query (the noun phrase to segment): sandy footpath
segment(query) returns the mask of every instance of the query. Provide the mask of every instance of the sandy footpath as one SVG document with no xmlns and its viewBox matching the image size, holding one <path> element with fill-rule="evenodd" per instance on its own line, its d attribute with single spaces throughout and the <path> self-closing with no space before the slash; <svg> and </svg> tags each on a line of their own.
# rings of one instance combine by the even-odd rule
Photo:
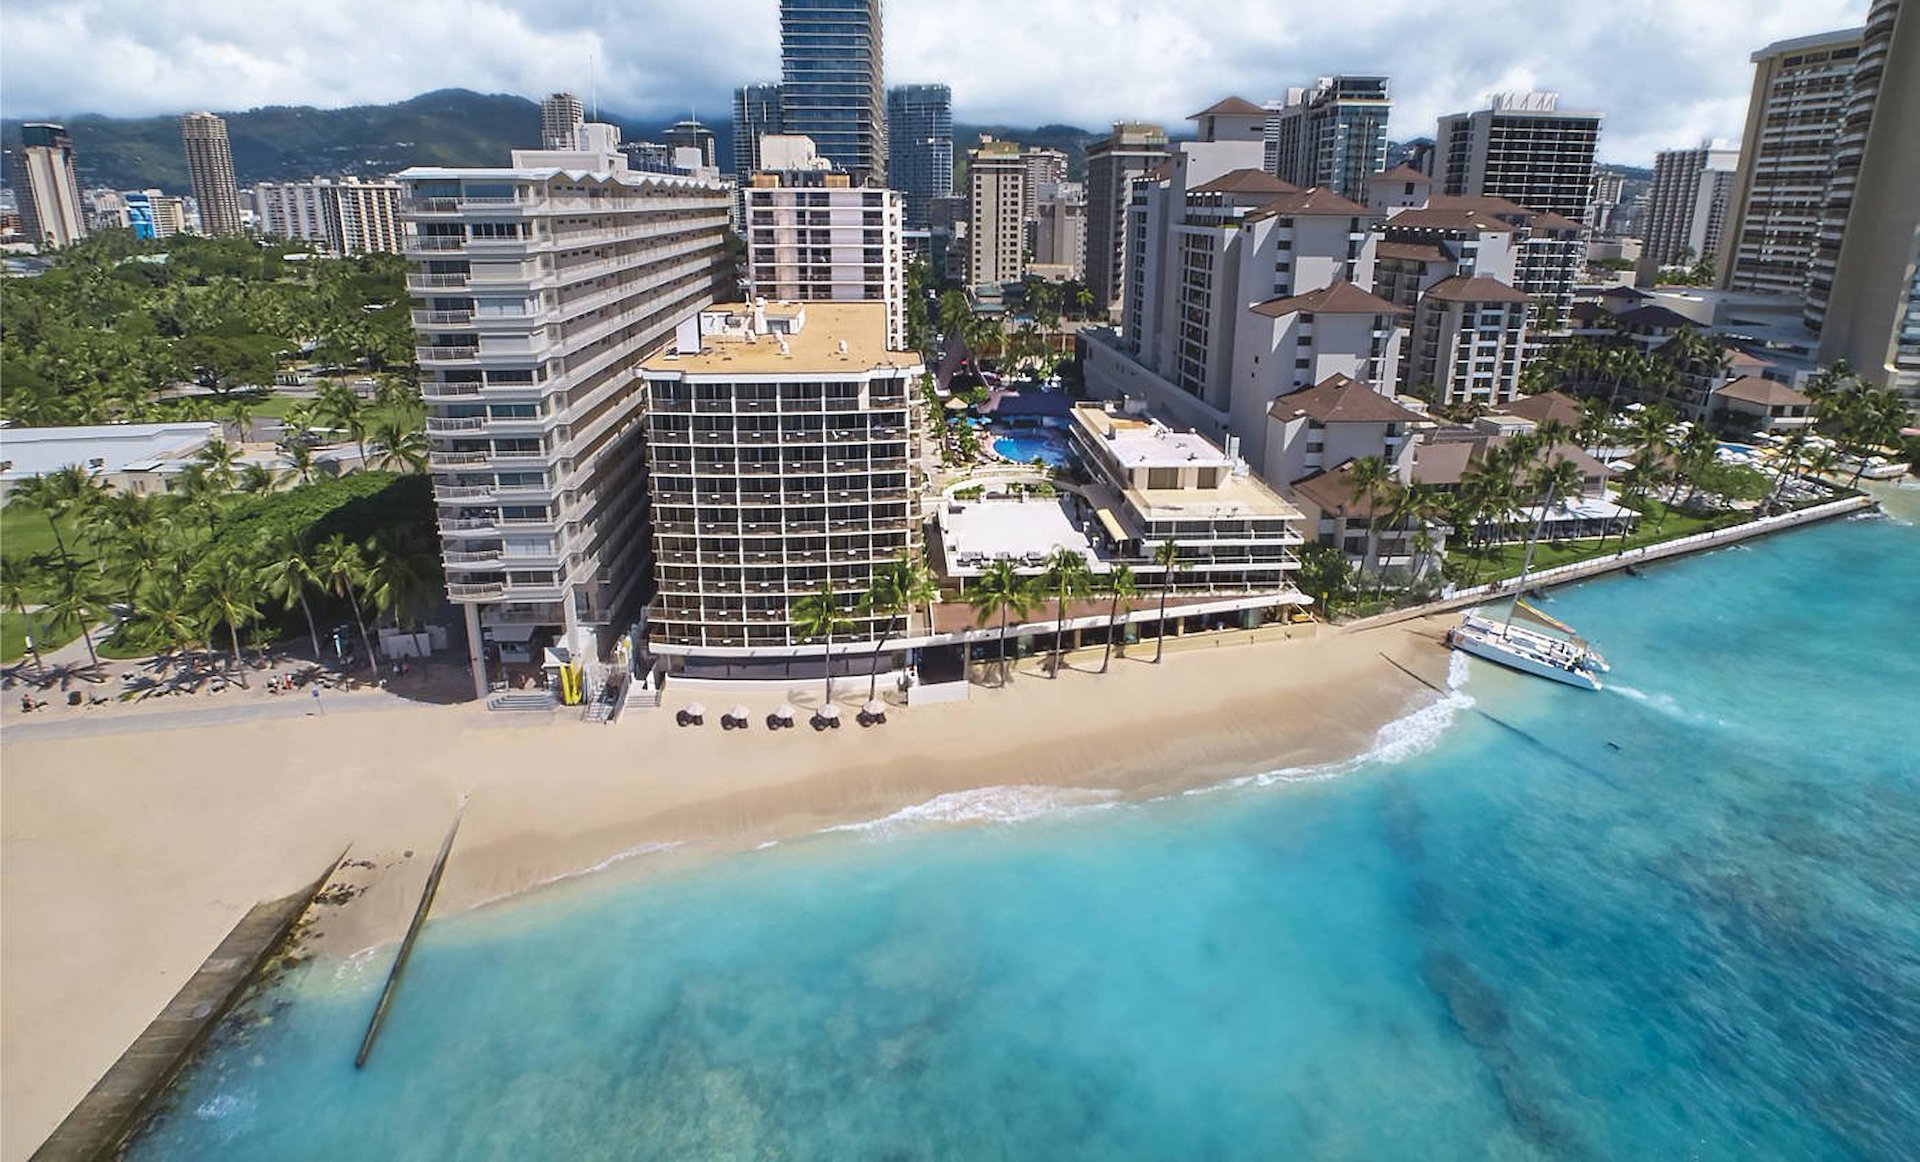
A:
<svg viewBox="0 0 1920 1162">
<path fill-rule="evenodd" d="M 1379 656 L 1383 652 L 1436 683 L 1447 668 L 1433 620 L 1356 633 L 1325 630 L 1311 639 L 1182 649 L 1149 666 L 1150 645 L 1103 676 L 1072 669 L 1056 680 L 1025 670 L 1004 690 L 976 686 L 970 703 L 895 709 L 883 728 L 768 732 L 757 723 L 778 700 L 817 705 L 819 685 L 744 695 L 757 717 L 753 731 L 676 728 L 670 710 L 630 713 L 612 726 L 494 714 L 469 706 L 432 706 L 78 737 L 5 739 L 0 761 L 0 1158 L 24 1159 L 142 1029 L 252 903 L 300 888 L 345 847 L 374 866 L 356 874 L 369 889 L 323 922 L 322 949 L 341 956 L 397 938 L 456 805 L 469 804 L 435 914 L 498 900 L 660 842 L 730 849 L 886 815 L 947 793 L 1010 784 L 1100 788 L 1141 796 L 1257 771 L 1331 761 L 1364 751 L 1380 727 L 1434 697 Z M 866 695 L 865 682 L 839 682 L 835 697 L 851 712 Z M 702 696 L 715 717 L 733 695 Z"/>
</svg>

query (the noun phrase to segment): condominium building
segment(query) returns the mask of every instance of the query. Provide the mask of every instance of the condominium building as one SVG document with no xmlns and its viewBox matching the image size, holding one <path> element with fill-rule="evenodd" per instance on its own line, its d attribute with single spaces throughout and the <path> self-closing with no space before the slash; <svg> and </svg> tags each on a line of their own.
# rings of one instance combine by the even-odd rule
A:
<svg viewBox="0 0 1920 1162">
<path fill-rule="evenodd" d="M 1168 137 L 1160 127 L 1143 123 L 1115 122 L 1108 137 L 1089 145 L 1087 152 L 1085 282 L 1093 296 L 1096 312 L 1107 312 L 1119 298 L 1124 287 L 1125 227 L 1133 180 L 1167 159 Z"/>
<path fill-rule="evenodd" d="M 1656 155 L 1647 213 L 1642 229 L 1643 248 L 1639 266 L 1650 279 L 1663 267 L 1709 259 L 1719 253 L 1727 212 L 1728 201 L 1735 182 L 1740 153 L 1736 147 L 1709 144 L 1693 149 L 1662 151 Z"/>
<path fill-rule="evenodd" d="M 1386 169 L 1387 124 L 1391 106 L 1386 76 L 1337 76 L 1319 78 L 1312 86 L 1290 88 L 1284 101 L 1271 108 L 1264 125 L 1268 172 L 1300 187 L 1328 187 L 1351 201 L 1365 201 L 1367 177 Z"/>
<path fill-rule="evenodd" d="M 302 182 L 258 182 L 253 190 L 256 219 L 263 235 L 313 242 L 338 255 L 401 252 L 404 230 L 400 215 L 402 188 L 398 181 L 345 177 L 312 179 Z"/>
<path fill-rule="evenodd" d="M 903 194 L 906 228 L 910 230 L 928 230 L 931 225 L 929 211 L 931 199 L 952 193 L 953 180 L 953 156 L 951 90 L 945 84 L 918 84 L 891 87 L 887 91 L 888 184 Z"/>
<path fill-rule="evenodd" d="M 672 346 L 640 364 L 649 397 L 645 420 L 658 591 L 648 615 L 648 648 L 675 673 L 689 677 L 797 677 L 796 659 L 812 659 L 815 674 L 827 660 L 826 644 L 796 626 L 795 603 L 826 584 L 839 596 L 852 626 L 833 637 L 835 670 L 866 669 L 877 638 L 900 638 L 904 620 L 858 607 L 857 600 L 871 585 L 875 568 L 917 550 L 919 515 L 911 466 L 919 401 L 920 358 L 887 342 L 887 314 L 880 303 L 776 302 L 756 301 L 704 309 L 680 325 Z"/>
<path fill-rule="evenodd" d="M 1271 593 L 1274 604 L 1306 604 L 1294 583 L 1301 543 L 1299 510 L 1252 474 L 1233 449 L 1224 449 L 1196 433 L 1179 431 L 1142 411 L 1106 403 L 1082 403 L 1070 410 L 1070 443 L 1091 482 L 1083 488 L 1094 519 L 1087 526 L 1105 567 L 1125 562 L 1144 588 L 1158 589 L 1165 577 L 1170 593 Z M 1171 541 L 1179 553 L 1170 578 L 1155 551 Z"/>
<path fill-rule="evenodd" d="M 1843 130 L 1864 31 L 1854 28 L 1777 42 L 1753 54 L 1755 74 L 1718 268 L 1723 289 L 1804 296 L 1816 249 L 1834 163 L 1834 146 Z"/>
<path fill-rule="evenodd" d="M 1876 0 L 1868 14 L 1847 120 L 1839 140 L 1835 182 L 1847 185 L 1844 194 L 1829 195 L 1827 214 L 1844 213 L 1844 239 L 1836 251 L 1829 298 L 1814 309 L 1820 260 L 1816 259 L 1816 286 L 1810 290 L 1808 320 L 1821 327 L 1818 357 L 1823 363 L 1845 358 L 1856 372 L 1874 382 L 1901 390 L 1913 408 L 1920 409 L 1920 177 L 1920 35 L 1920 6 L 1898 0 Z M 1820 248 L 1826 250 L 1825 223 Z"/>
<path fill-rule="evenodd" d="M 1596 165 L 1593 171 L 1591 191 L 1587 210 L 1582 219 L 1583 223 L 1593 234 L 1603 236 L 1619 236 L 1623 224 L 1621 210 L 1625 188 L 1625 175 L 1617 171 Z"/>
<path fill-rule="evenodd" d="M 566 92 L 555 92 L 544 98 L 540 105 L 541 127 L 541 148 L 545 150 L 567 150 L 573 147 L 575 129 L 584 122 L 583 105 L 576 95 Z"/>
<path fill-rule="evenodd" d="M 23 235 L 37 245 L 59 247 L 68 245 L 87 235 L 70 134 L 62 125 L 47 123 L 26 123 L 21 126 L 21 148 L 12 154 L 10 178 L 17 195 Z"/>
<path fill-rule="evenodd" d="M 184 202 L 180 197 L 163 195 L 155 188 L 143 191 L 129 191 L 124 195 L 129 227 L 137 237 L 160 240 L 188 232 L 188 220 Z"/>
<path fill-rule="evenodd" d="M 1027 165 L 1018 144 L 986 139 L 969 156 L 969 256 L 968 281 L 974 286 L 993 286 L 1021 280 L 1026 270 L 1027 254 L 1024 207 L 1026 200 Z"/>
<path fill-rule="evenodd" d="M 1524 356 L 1528 297 L 1508 284 L 1489 277 L 1455 275 L 1426 288 L 1419 297 L 1408 339 L 1409 356 L 1404 376 L 1417 396 L 1430 390 L 1437 402 L 1494 405 L 1514 400 Z"/>
<path fill-rule="evenodd" d="M 905 349 L 905 298 L 902 195 L 895 190 L 852 186 L 847 174 L 820 170 L 755 174 L 744 189 L 749 282 L 756 297 L 799 302 L 876 302 L 884 304 L 888 349 Z"/>
<path fill-rule="evenodd" d="M 783 132 L 812 137 L 821 154 L 857 181 L 884 184 L 887 151 L 883 78 L 883 25 L 881 0 L 780 0 L 782 50 L 781 117 Z"/>
<path fill-rule="evenodd" d="M 1443 116 L 1438 121 L 1431 172 L 1442 194 L 1458 196 L 1488 195 L 1505 198 L 1533 210 L 1551 212 L 1578 222 L 1588 211 L 1595 155 L 1602 113 L 1559 110 L 1557 93 L 1496 94 L 1486 109 Z"/>
<path fill-rule="evenodd" d="M 225 120 L 206 111 L 184 115 L 179 123 L 194 198 L 198 207 L 201 232 L 215 236 L 241 233 L 244 225 Z"/>
<path fill-rule="evenodd" d="M 714 181 L 627 171 L 613 127 L 588 124 L 576 131 L 576 150 L 515 152 L 507 169 L 414 168 L 398 176 L 406 190 L 408 289 L 418 303 L 413 316 L 449 596 L 465 612 L 476 691 L 484 696 L 495 666 L 538 659 L 541 645 L 564 645 L 574 659 L 594 660 L 639 607 L 649 579 L 640 423 L 644 400 L 637 362 L 670 334 L 676 323 L 713 301 L 726 279 L 727 191 Z"/>
<path fill-rule="evenodd" d="M 717 168 L 716 141 L 712 129 L 695 119 L 689 118 L 677 122 L 667 128 L 663 135 L 666 146 L 675 151 L 676 158 L 682 156 L 679 151 L 691 150 L 697 158 L 699 167 Z"/>
<path fill-rule="evenodd" d="M 1038 201 L 1043 197 L 1050 196 L 1067 180 L 1068 160 L 1065 152 L 1046 148 L 1023 149 L 1022 158 L 1026 168 L 1026 178 L 1022 212 L 1029 222 L 1036 217 Z"/>
<path fill-rule="evenodd" d="M 763 167 L 760 155 L 760 141 L 763 136 L 782 133 L 780 85 L 773 83 L 758 83 L 735 88 L 733 97 L 732 148 L 732 172 L 736 181 L 743 184 Z"/>
<path fill-rule="evenodd" d="M 1084 187 L 1081 183 L 1064 182 L 1058 184 L 1037 202 L 1034 231 L 1033 267 L 1045 277 L 1056 279 L 1082 279 L 1084 275 L 1086 204 Z"/>
</svg>

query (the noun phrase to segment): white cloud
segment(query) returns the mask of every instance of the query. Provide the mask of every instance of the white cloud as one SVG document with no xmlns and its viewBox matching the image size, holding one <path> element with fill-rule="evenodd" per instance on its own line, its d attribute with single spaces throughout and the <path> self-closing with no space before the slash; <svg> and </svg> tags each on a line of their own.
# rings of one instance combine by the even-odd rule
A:
<svg viewBox="0 0 1920 1162">
<path fill-rule="evenodd" d="M 1618 0 L 1611 5 L 1485 0 L 1468 11 L 1417 0 L 1371 0 L 1366 4 L 1113 0 L 1097 5 L 1065 0 L 892 0 L 886 11 L 889 81 L 945 81 L 953 86 L 958 119 L 1016 124 L 1063 122 L 1094 128 L 1127 116 L 1173 123 L 1230 91 L 1259 102 L 1329 71 L 1384 72 L 1394 80 L 1394 137 L 1428 135 L 1437 114 L 1476 105 L 1490 92 L 1537 86 L 1561 91 L 1564 106 L 1605 110 L 1602 156 L 1644 164 L 1655 149 L 1739 133 L 1750 77 L 1749 53 L 1769 41 L 1862 21 L 1866 0 Z M 236 109 L 265 104 L 335 105 L 391 101 L 443 86 L 538 95 L 556 87 L 585 92 L 590 57 L 602 106 L 654 118 L 687 111 L 723 118 L 734 85 L 778 77 L 778 0 L 691 4 L 670 0 L 312 0 L 295 6 L 210 0 L 11 0 L 0 50 L 0 105 L 8 116 L 174 113 L 194 108 Z"/>
</svg>

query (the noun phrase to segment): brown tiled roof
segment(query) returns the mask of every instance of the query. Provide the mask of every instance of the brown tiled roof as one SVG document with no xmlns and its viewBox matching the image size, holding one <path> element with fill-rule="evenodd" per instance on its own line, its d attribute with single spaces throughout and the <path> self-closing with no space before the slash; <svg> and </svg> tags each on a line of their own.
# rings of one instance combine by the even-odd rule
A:
<svg viewBox="0 0 1920 1162">
<path fill-rule="evenodd" d="M 1766 406 L 1809 406 L 1812 402 L 1811 398 L 1782 383 L 1755 376 L 1741 376 L 1716 389 L 1714 394 L 1728 398 Z"/>
<path fill-rule="evenodd" d="M 1450 260 L 1444 249 L 1437 244 L 1396 241 L 1382 241 L 1376 245 L 1376 258 L 1382 258 L 1426 262 L 1445 262 Z"/>
<path fill-rule="evenodd" d="M 1263 171 L 1249 168 L 1242 168 L 1230 171 L 1189 191 L 1191 193 L 1229 193 L 1288 194 L 1298 192 L 1299 187 Z"/>
<path fill-rule="evenodd" d="M 1284 422 L 1303 415 L 1323 423 L 1412 423 L 1421 421 L 1425 417 L 1400 405 L 1364 383 L 1343 375 L 1336 374 L 1314 387 L 1281 396 L 1271 404 L 1268 415 Z"/>
<path fill-rule="evenodd" d="M 1416 181 L 1430 184 L 1432 180 L 1430 176 L 1406 164 L 1402 163 L 1388 170 L 1369 176 L 1369 181 L 1384 181 L 1399 182 Z"/>
<path fill-rule="evenodd" d="M 1238 96 L 1229 96 L 1217 102 L 1212 106 L 1193 115 L 1189 119 L 1214 115 L 1264 115 L 1266 110 Z"/>
<path fill-rule="evenodd" d="M 1649 293 L 1627 285 L 1614 285 L 1600 292 L 1600 298 L 1624 298 L 1636 300 L 1644 300 L 1654 297 Z"/>
<path fill-rule="evenodd" d="M 1537 424 L 1553 419 L 1571 427 L 1578 425 L 1584 417 L 1581 407 L 1574 399 L 1558 391 L 1545 391 L 1537 394 L 1522 396 L 1505 405 L 1504 409 L 1507 413 L 1532 421 Z"/>
<path fill-rule="evenodd" d="M 1622 326 L 1638 326 L 1665 329 L 1676 329 L 1695 325 L 1692 320 L 1659 304 L 1647 304 L 1620 313 L 1615 317 Z"/>
<path fill-rule="evenodd" d="M 1596 322 L 1612 314 L 1598 303 L 1584 301 L 1573 303 L 1569 311 L 1569 317 L 1573 322 L 1580 323 Z"/>
<path fill-rule="evenodd" d="M 1579 231 L 1585 228 L 1581 223 L 1556 213 L 1544 211 L 1528 211 L 1530 220 L 1528 224 L 1533 230 Z"/>
<path fill-rule="evenodd" d="M 1728 360 L 1728 366 L 1735 367 L 1763 368 L 1774 365 L 1768 361 L 1736 348 L 1729 347 L 1724 349 Z"/>
<path fill-rule="evenodd" d="M 1249 308 L 1255 313 L 1271 318 L 1280 318 L 1294 313 L 1307 312 L 1337 314 L 1401 314 L 1400 308 L 1345 281 L 1336 281 L 1327 287 L 1295 296 L 1272 299 Z"/>
<path fill-rule="evenodd" d="M 1443 301 L 1466 302 L 1528 302 L 1527 296 L 1509 285 L 1492 278 L 1480 276 L 1471 277 L 1455 276 L 1440 281 L 1425 291 L 1423 297 L 1431 297 Z"/>
<path fill-rule="evenodd" d="M 1485 442 L 1476 440 L 1448 440 L 1440 442 L 1417 442 L 1413 452 L 1412 478 L 1415 482 L 1438 485 L 1452 485 L 1460 482 L 1473 458 Z"/>
<path fill-rule="evenodd" d="M 1374 214 L 1370 209 L 1323 187 L 1313 187 L 1303 190 L 1294 189 L 1259 207 L 1247 216 L 1249 221 L 1277 215 L 1325 215 L 1346 217 L 1367 216 Z"/>
<path fill-rule="evenodd" d="M 1388 228 L 1436 230 L 1483 233 L 1510 233 L 1518 229 L 1515 225 L 1482 210 L 1467 208 L 1438 208 L 1431 205 L 1423 208 L 1413 207 L 1401 210 L 1388 217 L 1386 224 Z"/>
<path fill-rule="evenodd" d="M 1287 490 L 1309 501 L 1325 513 L 1356 517 L 1373 517 L 1383 506 L 1377 502 L 1370 504 L 1366 495 L 1356 495 L 1351 486 L 1351 470 L 1353 461 L 1349 460 L 1334 468 L 1313 474 L 1291 483 Z"/>
</svg>

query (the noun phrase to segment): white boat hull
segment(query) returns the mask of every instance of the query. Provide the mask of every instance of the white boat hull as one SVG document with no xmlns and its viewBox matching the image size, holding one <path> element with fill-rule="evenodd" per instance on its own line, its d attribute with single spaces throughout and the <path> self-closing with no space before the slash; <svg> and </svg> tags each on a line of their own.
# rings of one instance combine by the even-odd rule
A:
<svg viewBox="0 0 1920 1162">
<path fill-rule="evenodd" d="M 1517 629 L 1505 631 L 1496 623 L 1482 621 L 1470 615 L 1446 637 L 1451 647 L 1517 671 L 1588 690 L 1600 690 L 1601 684 L 1597 677 L 1581 665 L 1582 656 L 1567 648 L 1555 649 L 1548 645 L 1536 646 L 1535 638 L 1542 643 L 1552 643 L 1556 640 Z"/>
</svg>

